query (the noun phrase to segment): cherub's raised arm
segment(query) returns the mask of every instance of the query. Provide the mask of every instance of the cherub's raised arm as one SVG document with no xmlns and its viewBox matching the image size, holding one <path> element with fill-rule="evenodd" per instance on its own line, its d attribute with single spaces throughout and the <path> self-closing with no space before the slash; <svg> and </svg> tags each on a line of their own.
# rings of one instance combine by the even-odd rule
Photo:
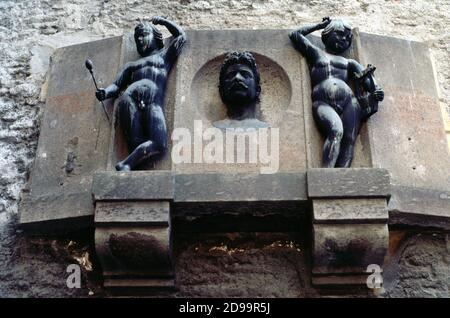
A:
<svg viewBox="0 0 450 318">
<path fill-rule="evenodd" d="M 306 35 L 318 30 L 325 28 L 329 24 L 331 20 L 326 16 L 321 23 L 308 25 L 303 26 L 296 30 L 291 32 L 289 36 L 295 47 L 299 52 L 307 58 L 309 62 L 313 62 L 317 57 L 320 51 L 317 47 L 312 44 L 306 37 Z"/>
<path fill-rule="evenodd" d="M 152 19 L 152 23 L 155 25 L 161 25 L 165 26 L 172 35 L 175 38 L 179 36 L 186 37 L 185 33 L 182 28 L 178 26 L 178 25 L 171 21 L 162 17 L 157 16 L 153 18 Z"/>
<path fill-rule="evenodd" d="M 171 42 L 168 46 L 165 51 L 165 58 L 168 63 L 167 66 L 170 68 L 174 62 L 181 52 L 181 50 L 184 45 L 186 41 L 186 35 L 182 28 L 176 24 L 164 18 L 160 17 L 154 17 L 151 22 L 156 25 L 158 24 L 163 25 L 167 28 L 174 38 L 173 38 Z"/>
</svg>

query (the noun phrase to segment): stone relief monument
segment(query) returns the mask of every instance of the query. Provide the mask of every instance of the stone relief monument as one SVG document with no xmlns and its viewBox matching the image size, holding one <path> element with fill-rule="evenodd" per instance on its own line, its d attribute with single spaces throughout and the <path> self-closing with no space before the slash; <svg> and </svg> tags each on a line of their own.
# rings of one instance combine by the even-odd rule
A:
<svg viewBox="0 0 450 318">
<path fill-rule="evenodd" d="M 215 127 L 223 129 L 228 128 L 265 128 L 269 126 L 256 118 L 256 103 L 258 102 L 261 91 L 260 80 L 260 75 L 256 64 L 256 60 L 250 52 L 232 52 L 227 54 L 220 71 L 219 80 L 219 91 L 222 100 L 227 107 L 227 112 L 228 118 L 223 120 L 212 123 Z"/>
<path fill-rule="evenodd" d="M 383 100 L 384 96 L 383 90 L 375 84 L 373 76 L 373 69 L 364 70 L 361 64 L 353 59 L 347 59 L 339 55 L 350 47 L 352 39 L 352 32 L 350 27 L 341 20 L 332 20 L 327 17 L 319 24 L 304 26 L 290 34 L 290 38 L 296 48 L 306 59 L 311 69 L 312 99 L 313 114 L 315 122 L 326 139 L 324 144 L 322 162 L 324 168 L 341 167 L 350 167 L 353 157 L 356 138 L 360 130 L 361 121 L 365 120 L 377 111 L 377 104 L 372 104 Z M 322 50 L 311 43 L 305 36 L 313 32 L 322 29 L 322 38 L 326 51 Z M 359 94 L 356 97 L 349 85 L 350 78 L 357 81 L 357 90 Z M 369 93 L 363 94 L 364 91 Z"/>
<path fill-rule="evenodd" d="M 95 227 L 95 251 L 101 267 L 105 287 L 122 292 L 137 288 L 151 295 L 156 290 L 164 289 L 172 292 L 184 282 L 177 275 L 175 246 L 180 243 L 177 235 L 240 233 L 297 233 L 306 237 L 309 263 L 303 264 L 315 289 L 366 285 L 368 265 L 382 266 L 389 247 L 389 225 L 415 226 L 420 225 L 450 229 L 449 201 L 441 200 L 442 194 L 450 196 L 448 166 L 450 162 L 440 111 L 431 64 L 426 44 L 357 32 L 338 20 L 326 19 L 321 23 L 296 30 L 205 30 L 183 30 L 167 19 L 153 18 L 152 23 L 165 25 L 173 36 L 163 44 L 161 35 L 149 24 L 139 24 L 134 33 L 60 49 L 55 54 L 49 76 L 49 86 L 38 149 L 28 188 L 23 194 L 20 209 L 20 222 L 24 230 L 45 235 Z M 194 132 L 194 121 L 200 121 L 208 128 L 270 127 L 280 129 L 279 169 L 270 174 L 260 174 L 258 167 L 236 164 L 196 162 L 177 164 L 167 155 L 157 169 L 134 171 L 155 152 L 172 151 L 172 133 L 178 128 Z M 98 66 L 99 84 L 115 83 L 93 94 L 89 74 L 79 70 L 87 56 Z M 376 76 L 388 95 L 378 114 L 369 121 L 364 121 L 375 112 L 384 94 L 373 78 L 374 67 L 363 68 L 367 59 L 380 67 Z M 117 110 L 119 125 L 109 125 L 96 98 L 104 101 L 109 116 Z M 131 154 L 112 155 L 121 147 L 123 135 Z M 426 128 L 417 135 L 409 123 L 419 121 Z M 323 40 L 309 33 L 324 28 Z M 322 169 L 321 164 L 327 167 L 350 167 L 345 169 Z M 380 53 L 390 50 L 389 60 Z M 60 168 L 62 163 L 70 164 L 71 169 Z M 142 58 L 137 60 L 136 46 Z"/>
<path fill-rule="evenodd" d="M 134 36 L 137 50 L 142 57 L 138 61 L 127 63 L 118 75 L 114 83 L 104 89 L 100 88 L 95 94 L 99 102 L 109 98 L 117 98 L 120 92 L 124 91 L 120 98 L 118 109 L 119 120 L 124 132 L 131 154 L 116 165 L 116 170 L 121 171 L 133 170 L 139 163 L 156 154 L 163 154 L 167 149 L 167 130 L 163 108 L 168 76 L 172 67 L 181 51 L 186 39 L 184 31 L 178 26 L 169 20 L 159 17 L 154 17 L 151 22 L 155 25 L 163 25 L 169 30 L 173 38 L 166 48 L 163 43 L 162 34 L 156 28 L 145 21 L 136 26 Z"/>
</svg>

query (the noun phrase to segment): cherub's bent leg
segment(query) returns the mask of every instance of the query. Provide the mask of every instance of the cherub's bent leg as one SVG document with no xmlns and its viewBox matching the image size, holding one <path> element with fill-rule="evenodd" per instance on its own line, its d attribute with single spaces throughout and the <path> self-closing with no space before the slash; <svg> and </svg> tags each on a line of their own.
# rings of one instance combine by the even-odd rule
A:
<svg viewBox="0 0 450 318">
<path fill-rule="evenodd" d="M 323 102 L 313 102 L 313 112 L 314 118 L 320 130 L 326 139 L 323 149 L 322 164 L 323 168 L 333 168 L 338 158 L 339 154 L 341 140 L 343 133 L 343 127 L 341 119 L 334 109 L 329 105 Z"/>
<path fill-rule="evenodd" d="M 120 125 L 124 133 L 127 144 L 130 152 L 133 152 L 141 144 L 145 141 L 143 125 L 143 116 L 142 112 L 138 110 L 135 101 L 128 94 L 124 94 L 121 98 L 118 107 L 118 113 Z M 133 168 L 128 165 L 127 160 L 130 156 L 116 164 L 116 170 L 121 171 L 128 171 Z"/>
<path fill-rule="evenodd" d="M 167 131 L 164 113 L 162 107 L 158 105 L 154 104 L 146 110 L 145 113 L 145 122 L 144 133 L 147 138 L 153 141 L 156 149 L 159 153 L 164 153 L 167 149 Z"/>
<path fill-rule="evenodd" d="M 156 154 L 159 154 L 165 152 L 167 143 L 167 135 L 165 121 L 162 109 L 160 106 L 156 105 L 149 106 L 144 113 L 144 132 L 147 141 L 142 143 L 123 161 L 117 164 L 116 169 L 119 170 L 124 167 L 130 171 L 144 160 Z"/>
<path fill-rule="evenodd" d="M 121 98 L 118 107 L 118 112 L 120 125 L 124 133 L 130 153 L 138 146 L 145 141 L 144 135 L 143 120 L 143 114 L 139 111 L 133 98 L 132 99 L 129 95 L 125 93 Z"/>
<path fill-rule="evenodd" d="M 338 159 L 336 163 L 336 167 L 341 167 L 346 168 L 350 167 L 352 162 L 354 153 L 354 149 L 357 137 L 359 133 L 361 121 L 361 109 L 359 104 L 356 98 L 352 98 L 351 102 L 346 106 L 342 115 L 342 120 L 344 128 L 344 132 L 341 144 L 341 150 Z"/>
</svg>

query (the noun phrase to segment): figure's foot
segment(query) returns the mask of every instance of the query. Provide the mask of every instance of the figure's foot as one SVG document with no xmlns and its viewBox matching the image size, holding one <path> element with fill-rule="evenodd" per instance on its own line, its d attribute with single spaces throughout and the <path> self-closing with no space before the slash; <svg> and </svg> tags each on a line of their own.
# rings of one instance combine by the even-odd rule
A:
<svg viewBox="0 0 450 318">
<path fill-rule="evenodd" d="M 117 171 L 130 171 L 131 169 L 129 165 L 123 164 L 122 162 L 118 162 L 120 163 L 117 163 L 115 167 Z"/>
</svg>

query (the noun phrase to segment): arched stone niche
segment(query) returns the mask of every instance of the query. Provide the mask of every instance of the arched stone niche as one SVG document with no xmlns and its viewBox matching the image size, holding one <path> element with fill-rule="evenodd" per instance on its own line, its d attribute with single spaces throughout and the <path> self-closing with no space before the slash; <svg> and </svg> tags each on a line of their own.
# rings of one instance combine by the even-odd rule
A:
<svg viewBox="0 0 450 318">
<path fill-rule="evenodd" d="M 256 59 L 261 79 L 261 90 L 260 101 L 257 107 L 257 118 L 265 122 L 271 127 L 279 127 L 284 114 L 289 107 L 292 95 L 292 87 L 290 79 L 284 70 L 277 62 L 266 56 L 255 52 L 251 52 Z M 192 105 L 196 108 L 196 112 L 210 123 L 226 118 L 226 107 L 223 103 L 220 97 L 218 88 L 219 84 L 219 75 L 221 66 L 226 54 L 221 54 L 205 63 L 196 73 L 191 84 L 191 99 Z"/>
</svg>

